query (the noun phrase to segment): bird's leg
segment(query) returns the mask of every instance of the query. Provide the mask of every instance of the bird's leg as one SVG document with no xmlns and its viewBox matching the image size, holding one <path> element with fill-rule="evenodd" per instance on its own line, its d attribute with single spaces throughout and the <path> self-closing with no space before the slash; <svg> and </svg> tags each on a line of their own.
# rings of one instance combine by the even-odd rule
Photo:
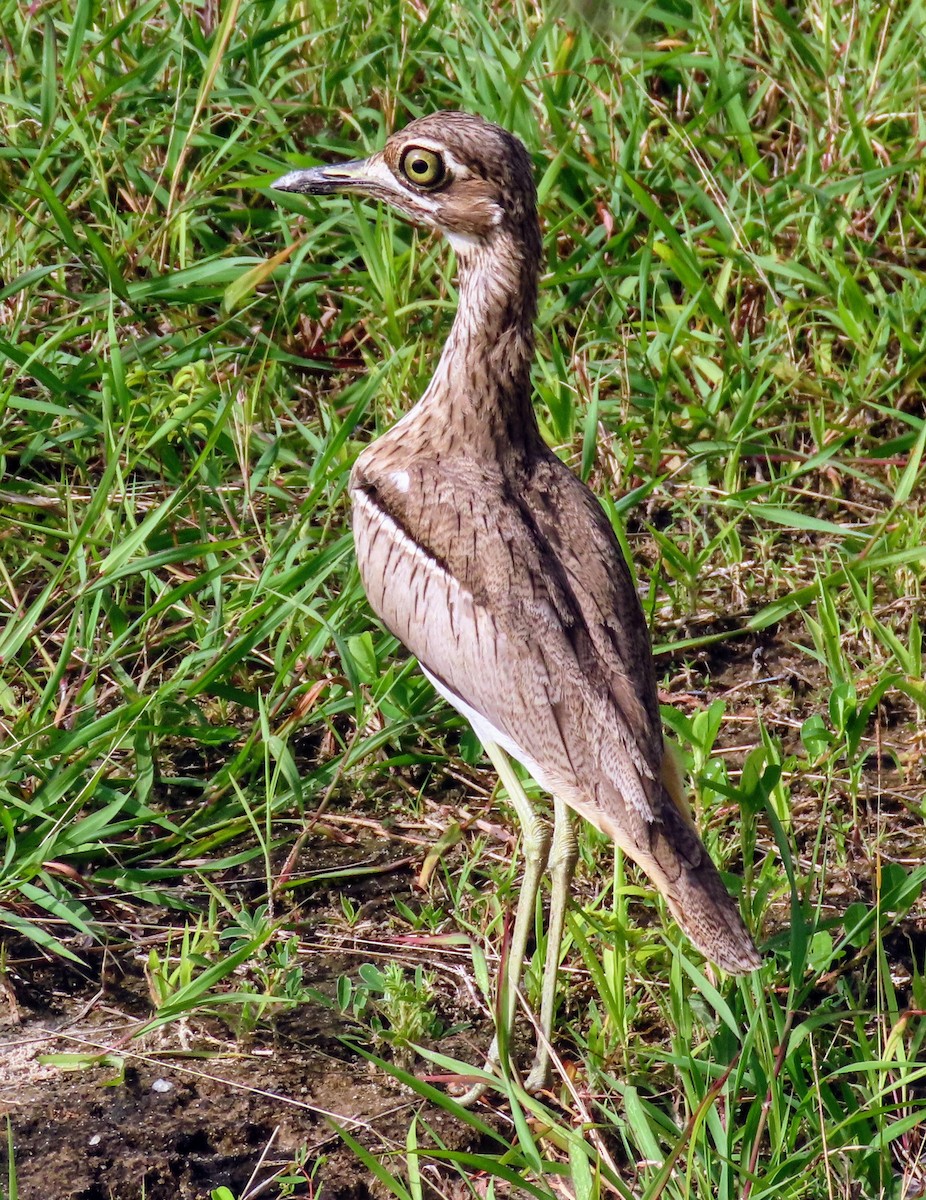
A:
<svg viewBox="0 0 926 1200">
<path fill-rule="evenodd" d="M 512 1033 L 518 993 L 528 940 L 535 915 L 537 894 L 550 849 L 550 836 L 548 826 L 535 812 L 506 753 L 495 744 L 485 741 L 484 747 L 500 778 L 516 811 L 521 826 L 524 872 L 507 959 L 503 962 L 504 978 L 498 981 L 499 992 L 503 1000 L 499 1020 L 505 1035 L 503 1042 L 507 1043 Z M 487 1055 L 486 1069 L 491 1072 L 500 1064 L 499 1037 L 496 1032 Z M 458 1101 L 463 1106 L 471 1105 L 486 1091 L 485 1084 L 477 1084 Z"/>
<path fill-rule="evenodd" d="M 550 1084 L 550 1048 L 562 938 L 570 889 L 578 854 L 578 848 L 572 815 L 566 803 L 554 796 L 554 834 L 548 861 L 551 878 L 551 896 L 541 1004 L 540 1027 L 535 1058 L 525 1085 L 527 1092 L 541 1091 Z"/>
</svg>

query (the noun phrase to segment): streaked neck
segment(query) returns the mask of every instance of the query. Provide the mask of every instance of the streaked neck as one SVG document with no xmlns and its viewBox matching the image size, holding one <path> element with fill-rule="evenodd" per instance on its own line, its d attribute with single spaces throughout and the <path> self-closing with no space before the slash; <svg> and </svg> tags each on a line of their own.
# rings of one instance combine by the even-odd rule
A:
<svg viewBox="0 0 926 1200">
<path fill-rule="evenodd" d="M 541 441 L 531 402 L 530 372 L 534 354 L 533 322 L 536 314 L 540 245 L 539 228 L 520 232 L 500 230 L 490 242 L 474 245 L 455 236 L 459 273 L 459 302 L 458 311 L 434 375 L 413 413 L 430 418 L 439 414 L 457 440 L 490 451 L 518 452 Z"/>
</svg>

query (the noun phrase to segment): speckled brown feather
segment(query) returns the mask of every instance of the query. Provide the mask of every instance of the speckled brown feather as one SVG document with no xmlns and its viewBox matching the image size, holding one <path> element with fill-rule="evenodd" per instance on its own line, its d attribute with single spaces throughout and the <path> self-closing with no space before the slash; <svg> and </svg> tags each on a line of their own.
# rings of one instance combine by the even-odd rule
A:
<svg viewBox="0 0 926 1200">
<path fill-rule="evenodd" d="M 452 701 L 479 714 L 547 789 L 611 836 L 652 878 L 683 928 L 705 954 L 730 972 L 751 970 L 760 964 L 752 941 L 693 824 L 663 743 L 650 643 L 643 613 L 620 547 L 596 498 L 544 445 L 533 413 L 529 378 L 541 246 L 530 161 L 521 143 L 505 131 L 467 114 L 437 112 L 393 136 L 375 160 L 397 175 L 400 156 L 407 145 L 441 147 L 457 165 L 457 175 L 437 196 L 418 197 L 402 180 L 362 189 L 393 204 L 409 217 L 450 233 L 460 259 L 459 311 L 433 379 L 421 400 L 395 427 L 361 454 L 350 479 L 360 572 L 372 607 Z"/>
</svg>

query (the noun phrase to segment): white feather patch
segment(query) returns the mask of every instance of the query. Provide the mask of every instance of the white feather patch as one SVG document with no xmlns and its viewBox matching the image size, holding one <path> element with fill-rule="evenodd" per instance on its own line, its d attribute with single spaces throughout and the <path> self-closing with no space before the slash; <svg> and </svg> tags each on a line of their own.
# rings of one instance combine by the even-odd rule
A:
<svg viewBox="0 0 926 1200">
<path fill-rule="evenodd" d="M 501 747 L 505 752 L 524 766 L 535 780 L 550 794 L 554 794 L 556 789 L 546 772 L 535 760 L 513 741 L 509 735 L 500 730 L 490 721 L 440 682 L 423 664 L 419 663 L 419 667 L 441 696 L 465 717 L 482 743 L 493 743 Z"/>
<path fill-rule="evenodd" d="M 436 573 L 448 587 L 462 593 L 459 582 L 401 528 L 384 509 L 374 502 L 362 487 L 353 487 L 350 492 L 352 503 L 369 519 L 372 529 L 385 529 L 392 541 L 398 545 L 399 553 L 411 558 L 421 567 L 430 572 Z"/>
<path fill-rule="evenodd" d="M 482 243 L 482 239 L 461 233 L 445 230 L 444 234 L 458 256 L 465 255 L 479 248 Z"/>
</svg>

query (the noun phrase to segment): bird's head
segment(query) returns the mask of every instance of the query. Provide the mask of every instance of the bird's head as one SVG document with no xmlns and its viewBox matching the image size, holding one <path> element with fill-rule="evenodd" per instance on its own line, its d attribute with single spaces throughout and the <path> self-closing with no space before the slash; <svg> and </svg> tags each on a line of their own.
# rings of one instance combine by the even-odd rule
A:
<svg viewBox="0 0 926 1200">
<path fill-rule="evenodd" d="M 515 232 L 536 229 L 536 194 L 530 159 L 518 137 L 476 115 L 457 112 L 438 112 L 421 118 L 389 137 L 383 149 L 366 158 L 290 172 L 274 182 L 275 189 L 313 195 L 353 193 L 387 202 L 413 222 L 433 228 L 447 235 L 457 251 L 463 253 L 487 244 L 501 231 Z"/>
</svg>

